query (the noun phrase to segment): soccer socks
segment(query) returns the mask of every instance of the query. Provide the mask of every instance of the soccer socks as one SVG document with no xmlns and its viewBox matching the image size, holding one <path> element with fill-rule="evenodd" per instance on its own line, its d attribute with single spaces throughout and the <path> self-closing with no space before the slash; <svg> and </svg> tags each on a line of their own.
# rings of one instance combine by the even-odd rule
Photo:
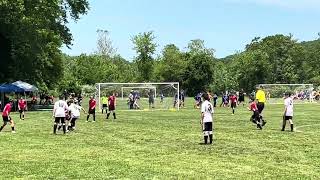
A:
<svg viewBox="0 0 320 180">
<path fill-rule="evenodd" d="M 65 135 L 66 131 L 66 125 L 64 124 L 62 125 L 63 129 L 63 132 Z"/>
<path fill-rule="evenodd" d="M 12 128 L 12 131 L 16 131 L 15 130 L 14 126 L 10 128 Z"/>
<path fill-rule="evenodd" d="M 93 120 L 95 123 L 96 118 L 94 113 L 93 116 Z"/>
<path fill-rule="evenodd" d="M 89 119 L 90 115 L 88 113 L 87 118 L 87 122 Z"/>
<path fill-rule="evenodd" d="M 211 134 L 209 135 L 210 143 L 211 145 L 213 141 L 213 135 Z"/>
<path fill-rule="evenodd" d="M 294 130 L 294 126 L 295 125 L 291 124 L 291 129 L 292 133 Z"/>
<path fill-rule="evenodd" d="M 0 133 L 2 131 L 5 126 L 6 125 L 2 125 L 0 128 Z"/>
<path fill-rule="evenodd" d="M 232 112 L 233 115 L 235 113 L 235 109 L 233 107 Z"/>
<path fill-rule="evenodd" d="M 57 124 L 54 124 L 53 129 L 53 133 L 56 134 L 57 126 Z"/>
<path fill-rule="evenodd" d="M 116 119 L 116 113 L 113 113 L 114 119 Z"/>
<path fill-rule="evenodd" d="M 207 144 L 208 138 L 209 137 L 205 135 L 204 138 L 204 143 Z"/>
<path fill-rule="evenodd" d="M 110 111 L 108 114 L 107 112 L 107 119 L 108 119 L 110 115 Z"/>
<path fill-rule="evenodd" d="M 23 121 L 25 117 L 25 116 L 23 113 L 22 118 Z"/>
<path fill-rule="evenodd" d="M 22 118 L 22 114 L 20 112 L 20 121 Z"/>
</svg>

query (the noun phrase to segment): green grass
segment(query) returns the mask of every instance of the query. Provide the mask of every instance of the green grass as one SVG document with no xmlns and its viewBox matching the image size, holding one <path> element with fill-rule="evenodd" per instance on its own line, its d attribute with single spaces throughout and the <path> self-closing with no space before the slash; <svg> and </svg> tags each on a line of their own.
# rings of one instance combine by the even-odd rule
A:
<svg viewBox="0 0 320 180">
<path fill-rule="evenodd" d="M 280 132 L 281 116 L 283 109 L 282 105 L 267 105 L 265 111 L 265 117 L 268 122 L 264 131 L 257 130 L 249 120 L 251 113 L 242 107 L 238 108 L 235 116 L 231 116 L 230 108 L 216 108 L 214 117 L 215 125 L 215 141 L 213 145 L 199 145 L 202 140 L 199 122 L 199 111 L 192 108 L 192 101 L 190 98 L 187 108 L 178 112 L 162 111 L 118 111 L 118 119 L 114 121 L 106 121 L 99 112 L 96 123 L 86 123 L 84 114 L 78 122 L 76 131 L 66 135 L 53 135 L 51 112 L 27 112 L 26 121 L 18 121 L 18 114 L 11 115 L 16 122 L 17 134 L 11 134 L 8 126 L 0 135 L 0 175 L 0 179 L 12 179 L 16 178 L 31 179 L 263 179 L 320 179 L 320 131 L 319 104 L 311 104 L 295 105 L 295 119 L 296 126 L 305 126 L 297 129 L 302 132 L 293 133 L 287 132 Z M 306 126 L 305 125 L 319 124 L 316 126 Z"/>
</svg>

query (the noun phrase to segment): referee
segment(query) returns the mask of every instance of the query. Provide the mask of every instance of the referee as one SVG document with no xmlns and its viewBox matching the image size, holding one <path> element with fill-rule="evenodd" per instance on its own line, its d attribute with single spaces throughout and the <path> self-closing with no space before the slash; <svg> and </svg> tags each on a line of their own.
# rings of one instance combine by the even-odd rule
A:
<svg viewBox="0 0 320 180">
<path fill-rule="evenodd" d="M 256 95 L 256 99 L 258 102 L 257 106 L 259 114 L 260 114 L 260 117 L 262 121 L 262 125 L 263 127 L 266 123 L 267 122 L 263 119 L 262 115 L 262 111 L 264 110 L 266 99 L 266 95 L 264 91 L 262 86 L 259 86 L 257 89 Z"/>
</svg>

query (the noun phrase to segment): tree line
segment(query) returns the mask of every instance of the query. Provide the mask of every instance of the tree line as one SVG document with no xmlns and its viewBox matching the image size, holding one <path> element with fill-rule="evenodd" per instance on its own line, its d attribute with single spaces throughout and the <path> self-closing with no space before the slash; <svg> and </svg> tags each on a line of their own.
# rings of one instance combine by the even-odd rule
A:
<svg viewBox="0 0 320 180">
<path fill-rule="evenodd" d="M 137 35 L 132 38 L 132 42 L 137 55 L 132 62 L 123 58 L 119 55 L 102 54 L 98 52 L 91 55 L 69 56 L 65 56 L 65 63 L 70 65 L 65 66 L 64 88 L 71 87 L 76 87 L 71 84 L 76 82 L 79 87 L 84 84 L 94 84 L 100 82 L 179 82 L 188 95 L 193 95 L 199 91 L 210 90 L 218 93 L 228 90 L 238 90 L 243 89 L 247 92 L 251 92 L 257 84 L 272 83 L 286 83 L 284 84 L 310 83 L 320 86 L 320 75 L 319 71 L 320 65 L 320 40 L 299 43 L 292 35 L 285 35 L 279 34 L 262 38 L 256 37 L 246 46 L 244 51 L 232 55 L 221 59 L 216 58 L 214 54 L 214 49 L 208 48 L 204 45 L 204 41 L 199 39 L 192 40 L 186 45 L 187 49 L 183 51 L 173 44 L 169 44 L 164 47 L 159 55 L 155 54 L 157 46 L 153 32 L 146 32 Z"/>
<path fill-rule="evenodd" d="M 136 54 L 133 60 L 126 59 L 117 53 L 108 35 L 108 31 L 98 30 L 97 51 L 91 54 L 84 54 L 77 56 L 67 56 L 60 51 L 61 45 L 72 46 L 72 35 L 67 26 L 69 20 L 76 21 L 89 10 L 89 3 L 85 0 L 74 1 L 70 0 L 56 0 L 52 1 L 30 0 L 20 0 L 14 1 L 0 0 L 0 65 L 2 69 L 0 73 L 0 82 L 9 82 L 17 80 L 23 80 L 36 85 L 43 91 L 54 90 L 61 93 L 63 90 L 80 91 L 83 85 L 93 85 L 99 82 L 179 82 L 188 95 L 194 95 L 197 91 L 208 90 L 217 92 L 243 89 L 249 93 L 257 84 L 266 83 L 310 83 L 320 86 L 320 40 L 305 42 L 299 42 L 291 35 L 278 34 L 262 38 L 257 37 L 247 44 L 243 51 L 220 59 L 215 57 L 215 50 L 205 46 L 204 40 L 196 39 L 189 42 L 184 50 L 179 49 L 175 44 L 168 44 L 162 49 L 160 54 L 156 54 L 158 46 L 155 42 L 156 37 L 154 32 L 146 32 L 133 36 L 131 40 Z"/>
</svg>

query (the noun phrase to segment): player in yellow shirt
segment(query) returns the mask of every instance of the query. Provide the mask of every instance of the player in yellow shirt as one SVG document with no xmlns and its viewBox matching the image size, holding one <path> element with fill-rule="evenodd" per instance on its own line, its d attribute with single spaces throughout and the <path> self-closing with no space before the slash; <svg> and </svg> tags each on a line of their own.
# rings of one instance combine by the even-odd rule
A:
<svg viewBox="0 0 320 180">
<path fill-rule="evenodd" d="M 107 96 L 103 96 L 101 99 L 102 105 L 102 114 L 103 114 L 104 109 L 106 114 L 107 114 L 108 104 L 108 97 Z"/>
<path fill-rule="evenodd" d="M 263 119 L 262 112 L 264 110 L 266 99 L 266 95 L 264 91 L 262 86 L 260 86 L 257 88 L 256 97 L 257 98 L 255 98 L 258 102 L 257 106 L 259 114 L 260 114 L 260 117 L 262 121 L 262 125 L 263 127 L 266 123 L 267 122 Z"/>
</svg>

